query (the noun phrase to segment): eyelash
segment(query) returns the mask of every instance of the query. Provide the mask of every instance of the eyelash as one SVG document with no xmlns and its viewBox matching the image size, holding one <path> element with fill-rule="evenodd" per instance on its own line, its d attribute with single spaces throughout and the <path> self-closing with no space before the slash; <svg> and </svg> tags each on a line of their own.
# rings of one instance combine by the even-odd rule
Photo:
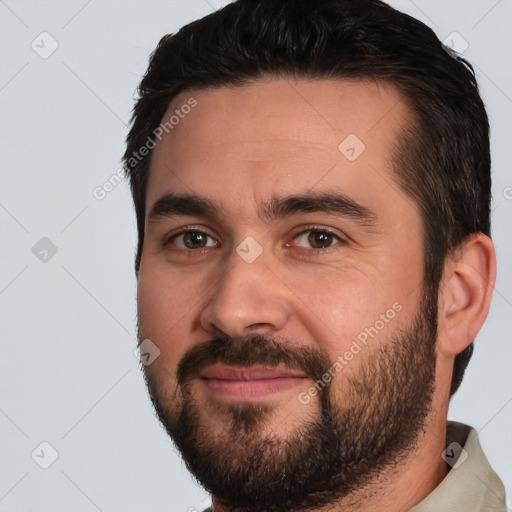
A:
<svg viewBox="0 0 512 512">
<path fill-rule="evenodd" d="M 306 234 L 314 232 L 327 234 L 333 236 L 337 241 L 325 248 L 298 247 L 296 248 L 315 253 L 323 253 L 330 252 L 331 249 L 339 249 L 337 245 L 344 245 L 348 242 L 339 235 L 327 228 L 319 226 L 308 226 L 308 227 L 293 235 L 293 241 Z M 163 241 L 163 245 L 167 246 L 173 243 L 176 239 L 189 233 L 196 233 L 204 235 L 215 241 L 214 237 L 202 228 L 191 226 L 182 229 L 181 231 L 172 235 Z M 190 251 L 205 251 L 213 246 L 207 246 L 194 249 L 178 248 L 179 250 Z M 286 248 L 293 245 L 290 243 L 286 243 Z"/>
</svg>

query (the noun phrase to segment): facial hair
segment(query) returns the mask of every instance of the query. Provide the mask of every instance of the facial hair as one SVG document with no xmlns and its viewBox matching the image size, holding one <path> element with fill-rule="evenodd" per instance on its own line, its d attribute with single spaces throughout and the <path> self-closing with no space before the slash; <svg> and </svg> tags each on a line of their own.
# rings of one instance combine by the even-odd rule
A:
<svg viewBox="0 0 512 512">
<path fill-rule="evenodd" d="M 178 366 L 174 393 L 169 393 L 169 384 L 149 366 L 145 368 L 145 376 L 150 396 L 158 417 L 180 452 L 189 470 L 203 487 L 215 497 L 224 508 L 233 512 L 267 512 L 312 511 L 346 498 L 354 491 L 370 484 L 384 470 L 396 468 L 426 428 L 426 419 L 431 410 L 435 373 L 435 343 L 437 336 L 437 302 L 427 296 L 420 307 L 415 319 L 406 330 L 398 330 L 374 347 L 369 345 L 355 357 L 362 358 L 356 372 L 348 372 L 346 367 L 318 392 L 318 413 L 315 418 L 297 424 L 285 438 L 270 434 L 262 434 L 262 426 L 271 421 L 274 408 L 269 402 L 224 403 L 218 411 L 226 420 L 226 429 L 220 436 L 208 430 L 208 418 L 191 390 L 191 384 L 200 370 L 214 363 L 243 366 L 260 364 L 270 366 L 284 365 L 289 368 L 300 369 L 315 383 L 331 365 L 329 357 L 321 350 L 293 346 L 289 343 L 262 336 L 213 340 L 194 347 L 187 352 Z M 336 402 L 336 394 L 343 396 L 343 407 Z"/>
</svg>

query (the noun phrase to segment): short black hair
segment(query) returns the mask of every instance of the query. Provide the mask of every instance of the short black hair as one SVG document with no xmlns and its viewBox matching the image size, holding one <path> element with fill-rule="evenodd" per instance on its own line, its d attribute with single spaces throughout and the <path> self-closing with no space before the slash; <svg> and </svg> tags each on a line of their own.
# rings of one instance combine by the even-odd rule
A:
<svg viewBox="0 0 512 512">
<path fill-rule="evenodd" d="M 443 45 L 431 29 L 421 22 L 377 0 L 238 0 L 211 14 L 184 27 L 177 33 L 164 36 L 151 56 L 148 69 L 139 87 L 123 161 L 130 183 L 136 211 L 139 241 L 135 261 L 135 269 L 138 276 L 144 238 L 145 201 L 152 151 L 144 158 L 134 158 L 140 149 L 155 139 L 154 135 L 172 99 L 185 90 L 241 85 L 265 77 L 287 77 L 319 79 L 367 79 L 390 83 L 399 90 L 407 103 L 413 119 L 403 130 L 394 150 L 393 171 L 399 186 L 418 203 L 424 230 L 425 282 L 431 293 L 438 293 L 445 258 L 471 234 L 481 232 L 490 236 L 490 208 L 491 194 L 489 124 L 472 66 L 460 55 Z M 458 389 L 473 351 L 473 342 L 455 360 L 451 394 Z"/>
</svg>

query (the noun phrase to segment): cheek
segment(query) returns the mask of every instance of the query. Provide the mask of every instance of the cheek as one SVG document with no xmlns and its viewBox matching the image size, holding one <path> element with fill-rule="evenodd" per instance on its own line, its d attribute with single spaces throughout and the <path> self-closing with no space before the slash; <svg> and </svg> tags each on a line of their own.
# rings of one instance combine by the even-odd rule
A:
<svg viewBox="0 0 512 512">
<path fill-rule="evenodd" d="M 368 292 L 360 286 L 343 280 L 336 281 L 331 279 L 324 283 L 316 279 L 313 283 L 303 277 L 290 283 L 290 288 L 299 301 L 304 305 L 301 315 L 304 321 L 308 317 L 308 324 L 322 331 L 325 335 L 318 337 L 319 340 L 332 338 L 339 339 L 345 339 L 350 332 L 359 324 L 372 315 L 372 309 L 377 305 L 371 299 Z"/>
<path fill-rule="evenodd" d="M 339 356 L 343 358 L 343 364 L 349 364 L 353 369 L 359 365 L 350 362 L 362 360 L 359 354 L 368 355 L 368 350 L 384 342 L 402 325 L 407 324 L 409 316 L 415 313 L 420 289 L 407 284 L 413 282 L 413 271 L 401 275 L 393 273 L 390 267 L 386 273 L 386 265 L 371 266 L 358 264 L 342 269 L 329 268 L 325 271 L 312 273 L 304 272 L 295 275 L 290 272 L 286 277 L 286 285 L 292 293 L 293 308 L 301 325 L 327 354 L 332 362 L 337 361 Z"/>
<path fill-rule="evenodd" d="M 140 268 L 137 296 L 140 335 L 142 339 L 149 339 L 157 345 L 167 365 L 174 368 L 187 349 L 191 338 L 193 318 L 197 312 L 194 307 L 198 302 L 198 288 L 188 279 L 181 278 L 174 272 L 163 269 L 159 269 L 157 265 L 152 266 L 150 262 Z"/>
</svg>

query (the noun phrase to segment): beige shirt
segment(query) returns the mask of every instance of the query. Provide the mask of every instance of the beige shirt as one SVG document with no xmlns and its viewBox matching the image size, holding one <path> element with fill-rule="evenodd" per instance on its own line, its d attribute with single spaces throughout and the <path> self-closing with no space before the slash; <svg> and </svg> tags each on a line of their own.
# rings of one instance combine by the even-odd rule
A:
<svg viewBox="0 0 512 512">
<path fill-rule="evenodd" d="M 425 498 L 408 512 L 506 512 L 504 485 L 490 466 L 483 452 L 476 432 L 473 428 L 458 422 L 449 421 L 447 427 L 447 450 L 444 457 L 452 467 L 441 483 Z M 465 452 L 460 451 L 461 446 Z M 457 443 L 459 447 L 452 444 Z M 459 458 L 461 463 L 457 464 Z"/>
<path fill-rule="evenodd" d="M 503 484 L 500 479 L 490 466 L 481 448 L 476 431 L 471 427 L 458 422 L 448 421 L 446 441 L 447 449 L 443 457 L 451 468 L 441 483 L 425 498 L 408 512 L 507 512 L 505 501 L 505 493 Z M 203 512 L 212 512 L 210 508 Z"/>
</svg>

